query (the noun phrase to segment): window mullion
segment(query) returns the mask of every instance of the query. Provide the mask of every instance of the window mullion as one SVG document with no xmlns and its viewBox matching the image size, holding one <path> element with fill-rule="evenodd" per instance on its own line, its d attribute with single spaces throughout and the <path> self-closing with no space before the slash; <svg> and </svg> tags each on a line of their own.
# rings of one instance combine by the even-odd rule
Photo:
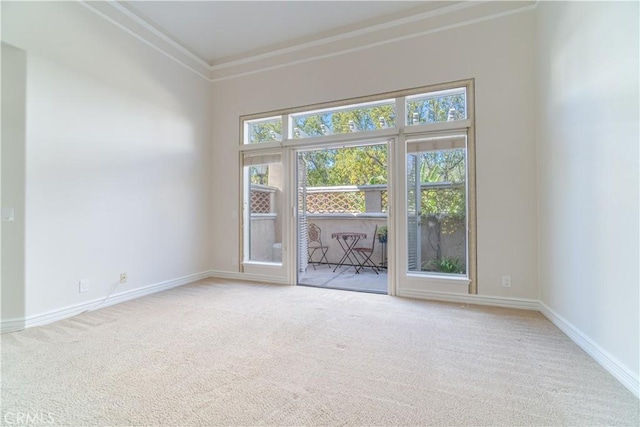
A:
<svg viewBox="0 0 640 427">
<path fill-rule="evenodd" d="M 396 98 L 396 125 L 400 134 L 404 133 L 406 126 L 406 96 Z"/>
</svg>

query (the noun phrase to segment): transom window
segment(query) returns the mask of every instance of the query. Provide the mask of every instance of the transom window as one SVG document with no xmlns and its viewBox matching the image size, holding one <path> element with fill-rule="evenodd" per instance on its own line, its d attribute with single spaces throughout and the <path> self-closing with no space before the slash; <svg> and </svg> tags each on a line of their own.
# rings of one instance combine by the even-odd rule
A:
<svg viewBox="0 0 640 427">
<path fill-rule="evenodd" d="M 457 87 L 450 89 L 426 92 L 410 93 L 403 98 L 399 97 L 313 110 L 295 112 L 287 115 L 288 119 L 283 121 L 285 115 L 255 118 L 243 121 L 243 144 L 254 144 L 283 141 L 285 139 L 294 140 L 344 134 L 373 132 L 380 130 L 398 128 L 397 113 L 402 102 L 402 109 L 405 113 L 404 126 L 425 125 L 446 122 L 453 122 L 467 119 L 467 87 Z"/>
<path fill-rule="evenodd" d="M 249 120 L 244 123 L 245 144 L 251 144 L 278 141 L 282 141 L 282 119 L 279 115 L 278 117 L 270 117 L 253 120 Z"/>
<path fill-rule="evenodd" d="M 343 134 L 395 127 L 395 99 L 352 105 L 347 106 L 300 113 L 291 115 L 290 129 L 292 129 L 292 139 L 299 139 L 336 134 Z"/>
<path fill-rule="evenodd" d="M 453 89 L 414 95 L 406 97 L 406 125 L 412 125 L 441 122 L 462 120 L 466 119 L 466 88 L 457 88 Z"/>
</svg>

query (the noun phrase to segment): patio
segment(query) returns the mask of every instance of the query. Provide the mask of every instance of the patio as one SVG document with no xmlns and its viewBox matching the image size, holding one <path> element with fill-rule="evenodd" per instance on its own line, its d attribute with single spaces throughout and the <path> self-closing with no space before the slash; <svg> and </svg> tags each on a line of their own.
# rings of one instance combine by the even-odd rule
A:
<svg viewBox="0 0 640 427">
<path fill-rule="evenodd" d="M 387 257 L 386 234 L 388 203 L 386 185 L 363 185 L 359 186 L 306 187 L 302 207 L 304 214 L 299 216 L 297 250 L 298 284 L 326 288 L 341 289 L 386 294 L 388 290 L 387 270 L 381 267 L 378 275 L 370 268 L 364 268 L 358 275 L 351 264 L 336 269 L 336 265 L 343 260 L 345 249 L 342 239 L 345 234 L 360 236 L 354 245 L 360 249 L 371 248 L 371 262 L 377 266 L 386 266 Z M 282 244 L 277 239 L 282 233 L 282 219 L 278 212 L 279 187 L 259 184 L 251 184 L 251 215 L 250 258 L 257 261 L 282 262 Z M 436 215 L 424 215 L 424 224 L 414 242 L 419 248 L 414 267 L 417 271 L 440 267 L 436 261 L 447 262 L 457 269 L 456 260 L 463 259 L 466 250 L 465 229 L 446 214 Z M 420 185 L 427 201 L 429 192 L 449 196 L 451 184 L 428 183 Z M 315 235 L 321 243 L 309 243 L 309 226 L 317 227 Z M 311 256 L 316 268 L 309 262 L 308 248 L 320 245 L 324 250 L 312 251 Z M 347 265 L 361 261 L 360 257 L 346 259 Z M 383 239 L 377 233 L 382 229 L 385 233 Z"/>
<path fill-rule="evenodd" d="M 357 275 L 354 267 L 350 266 L 341 267 L 334 273 L 335 264 L 322 264 L 316 266 L 315 271 L 310 264 L 305 272 L 298 275 L 298 284 L 309 286 L 327 288 L 387 294 L 387 269 L 380 269 L 378 275 L 370 268 L 363 269 Z"/>
</svg>

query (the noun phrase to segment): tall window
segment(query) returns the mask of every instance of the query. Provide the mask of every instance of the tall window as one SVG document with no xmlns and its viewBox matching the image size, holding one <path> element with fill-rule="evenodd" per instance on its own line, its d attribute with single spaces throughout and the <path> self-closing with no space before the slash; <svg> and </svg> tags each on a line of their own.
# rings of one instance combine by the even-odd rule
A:
<svg viewBox="0 0 640 427">
<path fill-rule="evenodd" d="M 246 225 L 244 261 L 251 261 L 269 263 L 282 263 L 282 227 L 281 204 L 283 184 L 283 169 L 279 153 L 265 155 L 245 156 L 243 162 L 245 188 L 244 201 L 244 221 Z"/>
<path fill-rule="evenodd" d="M 409 272 L 423 272 L 431 274 L 467 276 L 467 223 L 466 180 L 467 172 L 466 149 L 466 134 L 453 134 L 446 136 L 433 136 L 407 141 L 407 203 L 408 221 L 407 234 L 408 254 L 407 267 Z"/>
</svg>

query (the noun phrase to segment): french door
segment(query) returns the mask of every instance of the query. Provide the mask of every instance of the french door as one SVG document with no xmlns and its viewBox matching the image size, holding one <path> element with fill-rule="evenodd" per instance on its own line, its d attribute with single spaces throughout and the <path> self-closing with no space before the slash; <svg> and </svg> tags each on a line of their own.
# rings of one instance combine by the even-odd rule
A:
<svg viewBox="0 0 640 427">
<path fill-rule="evenodd" d="M 401 237 L 399 246 L 400 260 L 397 294 L 407 296 L 424 296 L 430 292 L 469 293 L 473 291 L 471 286 L 475 265 L 469 237 L 473 237 L 471 231 L 473 201 L 469 196 L 469 174 L 468 138 L 466 128 L 446 132 L 408 135 L 399 150 L 404 160 L 402 166 L 404 177 L 400 190 L 404 197 L 404 213 L 400 222 Z"/>
<path fill-rule="evenodd" d="M 296 284 L 388 294 L 389 261 L 389 215 L 392 194 L 389 181 L 389 167 L 392 144 L 388 141 L 342 141 L 338 143 L 294 151 L 292 165 L 295 169 L 295 229 L 297 254 L 295 263 Z M 350 246 L 365 249 L 352 253 L 348 252 Z M 349 241 L 339 240 L 338 236 L 350 235 Z M 359 268 L 366 261 L 367 268 Z"/>
</svg>

